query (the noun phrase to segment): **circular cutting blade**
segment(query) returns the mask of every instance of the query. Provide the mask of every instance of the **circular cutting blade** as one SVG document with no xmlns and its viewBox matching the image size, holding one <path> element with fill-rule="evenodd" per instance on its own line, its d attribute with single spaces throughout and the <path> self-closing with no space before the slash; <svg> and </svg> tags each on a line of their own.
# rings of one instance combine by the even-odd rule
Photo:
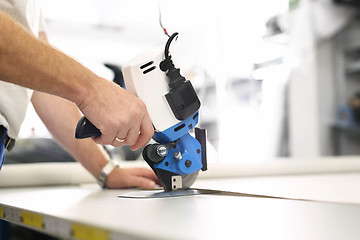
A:
<svg viewBox="0 0 360 240">
<path fill-rule="evenodd" d="M 182 177 L 182 189 L 187 189 L 191 187 L 193 185 L 197 178 L 200 170 L 197 171 L 187 175 L 181 175 Z"/>
</svg>

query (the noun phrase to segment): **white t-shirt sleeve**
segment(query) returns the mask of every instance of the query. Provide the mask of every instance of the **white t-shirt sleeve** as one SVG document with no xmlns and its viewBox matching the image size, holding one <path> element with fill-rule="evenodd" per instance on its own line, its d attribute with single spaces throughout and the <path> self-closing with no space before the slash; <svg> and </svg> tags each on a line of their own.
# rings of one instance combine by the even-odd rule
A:
<svg viewBox="0 0 360 240">
<path fill-rule="evenodd" d="M 18 135 L 20 127 L 25 117 L 28 104 L 32 94 L 32 90 L 0 80 L 0 125 L 2 125 L 8 129 L 8 135 L 12 138 L 16 138 Z M 27 29 L 37 36 L 40 31 L 42 32 L 46 30 L 45 22 L 42 16 L 39 0 L 0 0 L 0 9 L 6 13 L 16 21 L 21 24 Z"/>
</svg>

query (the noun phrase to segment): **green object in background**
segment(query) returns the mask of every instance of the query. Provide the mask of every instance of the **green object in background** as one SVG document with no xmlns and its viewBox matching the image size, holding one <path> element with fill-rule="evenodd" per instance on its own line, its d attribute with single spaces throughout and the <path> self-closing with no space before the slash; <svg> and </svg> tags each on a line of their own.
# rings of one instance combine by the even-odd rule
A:
<svg viewBox="0 0 360 240">
<path fill-rule="evenodd" d="M 300 0 L 289 0 L 289 9 L 292 10 L 293 10 L 298 7 L 298 6 L 300 2 Z"/>
</svg>

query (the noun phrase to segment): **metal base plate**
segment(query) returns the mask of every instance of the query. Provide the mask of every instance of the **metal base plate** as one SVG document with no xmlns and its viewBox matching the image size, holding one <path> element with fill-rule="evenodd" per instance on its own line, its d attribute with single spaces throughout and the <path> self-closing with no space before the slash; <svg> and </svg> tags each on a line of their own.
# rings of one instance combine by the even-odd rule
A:
<svg viewBox="0 0 360 240">
<path fill-rule="evenodd" d="M 186 196 L 202 194 L 197 190 L 195 189 L 188 189 L 186 190 L 180 190 L 167 192 L 163 190 L 150 190 L 136 191 L 130 192 L 123 194 L 117 196 L 120 198 L 160 198 L 175 197 Z"/>
<path fill-rule="evenodd" d="M 225 191 L 206 189 L 188 189 L 186 190 L 169 191 L 159 190 L 147 190 L 130 192 L 123 194 L 117 196 L 120 198 L 133 198 L 137 199 L 152 198 L 158 198 L 177 197 L 197 195 L 205 194 L 206 195 L 230 196 L 236 197 L 240 197 L 263 198 L 280 199 L 289 200 L 294 200 L 309 201 L 305 199 L 289 198 L 264 195 L 251 194 Z"/>
</svg>

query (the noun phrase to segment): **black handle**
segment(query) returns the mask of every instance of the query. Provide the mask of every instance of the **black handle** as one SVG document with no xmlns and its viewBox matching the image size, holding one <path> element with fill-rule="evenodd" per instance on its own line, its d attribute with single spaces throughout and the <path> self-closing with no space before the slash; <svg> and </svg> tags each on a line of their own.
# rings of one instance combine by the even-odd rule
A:
<svg viewBox="0 0 360 240">
<path fill-rule="evenodd" d="M 101 135 L 101 134 L 100 130 L 93 125 L 87 118 L 83 116 L 79 121 L 76 127 L 75 138 L 78 139 L 82 139 L 92 137 L 97 137 Z"/>
</svg>

